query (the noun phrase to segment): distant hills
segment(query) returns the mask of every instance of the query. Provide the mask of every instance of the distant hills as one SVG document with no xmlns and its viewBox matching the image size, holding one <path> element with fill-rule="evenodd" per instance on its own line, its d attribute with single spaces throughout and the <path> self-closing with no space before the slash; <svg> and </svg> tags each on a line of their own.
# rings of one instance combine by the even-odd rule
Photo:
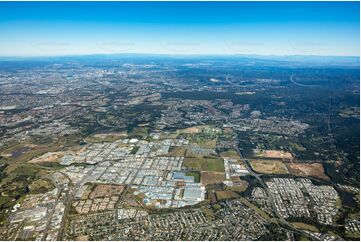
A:
<svg viewBox="0 0 361 242">
<path fill-rule="evenodd" d="M 127 61 L 157 61 L 168 60 L 175 61 L 179 60 L 196 61 L 223 61 L 227 62 L 229 61 L 241 63 L 246 63 L 249 65 L 266 65 L 277 66 L 318 67 L 322 66 L 327 67 L 346 67 L 359 68 L 360 64 L 360 56 L 327 56 L 305 55 L 287 55 L 283 56 L 273 55 L 177 55 L 153 54 L 123 53 L 125 54 L 97 54 L 81 55 L 47 56 L 21 57 L 0 57 L 0 62 L 26 62 L 30 61 L 35 62 L 48 62 L 77 61 L 81 62 L 86 61 L 95 61 L 99 60 L 106 61 L 114 61 L 118 60 Z"/>
</svg>

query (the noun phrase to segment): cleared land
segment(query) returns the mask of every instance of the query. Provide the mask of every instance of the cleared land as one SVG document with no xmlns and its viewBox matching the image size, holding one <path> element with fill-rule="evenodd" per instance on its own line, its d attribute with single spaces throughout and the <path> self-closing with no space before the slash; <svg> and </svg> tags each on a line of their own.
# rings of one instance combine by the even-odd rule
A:
<svg viewBox="0 0 361 242">
<path fill-rule="evenodd" d="M 89 198 L 93 198 L 104 197 L 115 195 L 120 195 L 124 190 L 124 186 L 118 185 L 98 184 L 100 185 L 96 185 L 96 186 L 92 191 L 89 196 Z"/>
<path fill-rule="evenodd" d="M 238 198 L 239 196 L 238 194 L 230 190 L 225 190 L 223 191 L 218 191 L 214 192 L 216 193 L 217 200 L 222 200 L 234 198 Z"/>
<path fill-rule="evenodd" d="M 48 152 L 38 157 L 34 158 L 29 161 L 29 163 L 36 163 L 51 162 L 55 162 L 63 156 L 64 156 L 64 152 Z"/>
<path fill-rule="evenodd" d="M 220 183 L 225 179 L 225 174 L 222 172 L 201 172 L 201 183 L 205 185 L 211 184 L 215 184 Z"/>
<path fill-rule="evenodd" d="M 252 169 L 258 173 L 271 174 L 287 174 L 289 173 L 287 168 L 285 164 L 280 160 L 265 160 L 261 159 L 263 160 L 251 160 L 249 161 L 252 167 Z"/>
<path fill-rule="evenodd" d="M 298 176 L 307 176 L 314 177 L 322 179 L 329 179 L 329 177 L 325 175 L 323 164 L 319 163 L 288 163 L 287 166 L 291 174 Z"/>
<path fill-rule="evenodd" d="M 258 157 L 269 158 L 288 159 L 292 159 L 293 157 L 291 153 L 279 150 L 254 150 L 255 156 Z"/>
<path fill-rule="evenodd" d="M 197 170 L 202 171 L 207 171 L 224 172 L 224 163 L 222 159 L 216 158 L 185 158 L 184 162 L 184 166 Z"/>
<path fill-rule="evenodd" d="M 92 136 L 87 137 L 85 140 L 88 142 L 112 142 L 117 140 L 122 137 L 125 137 L 126 135 L 125 131 L 124 133 L 118 132 L 120 133 L 113 132 L 111 133 L 102 133 L 96 134 Z"/>
<path fill-rule="evenodd" d="M 190 127 L 179 131 L 179 133 L 193 134 L 200 133 L 201 131 L 201 127 L 193 126 L 195 127 Z"/>
</svg>

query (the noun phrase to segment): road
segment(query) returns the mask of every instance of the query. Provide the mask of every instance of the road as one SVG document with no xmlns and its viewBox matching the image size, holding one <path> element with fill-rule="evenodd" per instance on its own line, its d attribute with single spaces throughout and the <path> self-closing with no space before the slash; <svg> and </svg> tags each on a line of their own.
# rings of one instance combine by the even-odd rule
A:
<svg viewBox="0 0 361 242">
<path fill-rule="evenodd" d="M 293 79 L 294 74 L 293 73 L 290 77 L 290 81 L 294 84 L 298 86 L 305 87 L 316 87 L 319 85 L 313 85 L 301 84 L 297 82 Z"/>
<path fill-rule="evenodd" d="M 65 226 L 68 214 L 70 210 L 73 198 L 74 198 L 74 191 L 71 186 L 69 188 L 66 194 L 66 198 L 64 204 L 65 202 L 65 208 L 62 223 L 61 221 L 61 226 L 59 231 L 57 240 L 59 241 L 63 240 L 64 230 L 65 232 Z"/>
<path fill-rule="evenodd" d="M 241 159 L 245 165 L 250 175 L 257 179 L 265 191 L 268 197 L 269 201 L 269 203 L 272 207 L 273 213 L 277 216 L 279 224 L 280 224 L 285 228 L 290 230 L 298 234 L 304 235 L 305 237 L 310 238 L 313 240 L 318 240 L 318 239 L 311 235 L 302 231 L 297 230 L 279 214 L 272 196 L 271 195 L 267 186 L 263 180 L 260 175 L 255 172 L 254 171 L 247 160 L 244 157 L 240 149 L 239 148 L 239 139 L 237 131 L 236 134 L 236 140 L 234 148 L 235 148 Z M 228 118 L 226 118 L 226 122 L 229 126 L 233 128 L 234 126 L 233 124 L 229 122 Z"/>
<path fill-rule="evenodd" d="M 117 217 L 117 210 L 119 206 L 124 200 L 126 196 L 127 192 L 128 194 L 129 189 L 133 183 L 139 172 L 144 165 L 147 159 L 143 159 L 142 163 L 137 170 L 133 177 L 133 178 L 129 184 L 130 185 L 126 185 L 126 187 L 122 194 L 116 203 L 114 208 L 115 212 L 115 216 Z"/>
<path fill-rule="evenodd" d="M 46 240 L 46 238 L 48 234 L 48 230 L 50 229 L 50 225 L 55 211 L 55 207 L 53 209 L 51 209 L 49 213 L 47 213 L 46 217 L 47 221 L 46 226 L 44 232 L 45 230 L 44 236 L 43 234 L 42 240 Z M 50 179 L 55 186 L 57 190 L 56 198 L 55 202 L 55 206 L 57 205 L 59 201 L 59 199 L 62 189 L 54 179 L 50 176 L 49 177 L 49 181 Z M 48 210 L 49 212 L 49 207 Z"/>
</svg>

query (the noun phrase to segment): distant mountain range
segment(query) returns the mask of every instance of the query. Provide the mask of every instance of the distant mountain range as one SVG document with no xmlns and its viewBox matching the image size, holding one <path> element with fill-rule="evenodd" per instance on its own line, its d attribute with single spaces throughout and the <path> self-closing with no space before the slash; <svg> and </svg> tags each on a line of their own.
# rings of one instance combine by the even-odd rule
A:
<svg viewBox="0 0 361 242">
<path fill-rule="evenodd" d="M 84 61 L 89 60 L 93 61 L 100 60 L 121 60 L 126 61 L 143 60 L 152 60 L 156 61 L 167 60 L 172 60 L 174 61 L 179 60 L 202 61 L 208 60 L 211 61 L 236 61 L 238 62 L 264 65 L 299 66 L 311 67 L 315 66 L 346 67 L 360 67 L 360 56 L 327 56 L 305 55 L 287 55 L 283 56 L 273 55 L 176 55 L 154 54 L 147 54 L 127 53 L 125 54 L 100 54 L 78 55 L 50 56 L 19 57 L 0 57 L 0 62 L 35 61 L 45 62 L 68 61 Z"/>
</svg>

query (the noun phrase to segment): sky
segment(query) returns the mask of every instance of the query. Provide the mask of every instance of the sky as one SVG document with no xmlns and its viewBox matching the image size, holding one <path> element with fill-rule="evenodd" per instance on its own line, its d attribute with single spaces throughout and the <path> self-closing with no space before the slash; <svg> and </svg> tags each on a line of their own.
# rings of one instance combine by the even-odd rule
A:
<svg viewBox="0 0 361 242">
<path fill-rule="evenodd" d="M 272 55 L 316 55 L 339 56 L 359 56 L 360 48 L 360 9 L 359 2 L 0 2 L 0 56 L 42 56 L 127 53 L 178 54 L 204 54 L 227 55 L 241 54 Z"/>
</svg>

